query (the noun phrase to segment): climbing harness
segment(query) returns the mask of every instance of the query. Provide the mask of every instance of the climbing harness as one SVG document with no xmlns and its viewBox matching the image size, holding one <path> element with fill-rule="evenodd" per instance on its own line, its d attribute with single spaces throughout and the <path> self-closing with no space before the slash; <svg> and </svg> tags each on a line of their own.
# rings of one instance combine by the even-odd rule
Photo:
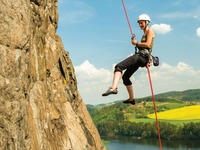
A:
<svg viewBox="0 0 200 150">
<path fill-rule="evenodd" d="M 150 72 L 149 66 L 148 68 L 147 66 L 148 75 L 150 86 L 151 91 L 152 95 L 152 99 L 154 107 L 154 111 L 156 120 L 156 126 L 158 134 L 158 138 L 159 142 L 160 150 L 162 150 L 162 144 L 160 134 L 160 129 L 157 115 L 156 104 L 154 94 L 152 83 Z M 124 2 L 124 0 L 120 0 L 122 1 L 122 3 L 126 17 L 126 21 L 127 20 L 130 31 L 132 38 L 135 38 L 135 34 L 134 36 L 130 23 L 126 9 Z M 159 61 L 158 57 L 154 57 L 153 60 L 153 64 L 154 62 L 156 67 L 157 66 L 159 65 Z M 150 22 L 150 19 L 149 20 Z"/>
</svg>

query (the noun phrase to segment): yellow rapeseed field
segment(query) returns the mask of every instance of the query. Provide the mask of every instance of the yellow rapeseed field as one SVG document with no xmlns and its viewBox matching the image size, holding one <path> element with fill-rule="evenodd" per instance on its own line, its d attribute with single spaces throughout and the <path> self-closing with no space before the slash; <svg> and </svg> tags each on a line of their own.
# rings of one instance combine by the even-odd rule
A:
<svg viewBox="0 0 200 150">
<path fill-rule="evenodd" d="M 200 105 L 193 105 L 195 106 L 190 106 L 174 109 L 161 112 L 157 113 L 158 119 L 173 120 L 187 120 L 200 119 Z M 148 117 L 151 118 L 155 118 L 155 114 L 149 114 Z"/>
</svg>

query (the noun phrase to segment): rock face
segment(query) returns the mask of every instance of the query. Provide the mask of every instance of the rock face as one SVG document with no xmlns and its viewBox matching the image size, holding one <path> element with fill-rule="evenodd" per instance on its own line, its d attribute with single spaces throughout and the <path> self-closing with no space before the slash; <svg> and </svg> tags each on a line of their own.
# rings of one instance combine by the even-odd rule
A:
<svg viewBox="0 0 200 150">
<path fill-rule="evenodd" d="M 65 51 L 60 38 L 56 33 L 58 22 L 58 4 L 57 0 L 0 0 L 0 149 L 3 150 L 94 150 L 105 149 L 98 132 L 94 124 L 77 89 L 77 83 L 72 63 L 67 52 Z"/>
</svg>

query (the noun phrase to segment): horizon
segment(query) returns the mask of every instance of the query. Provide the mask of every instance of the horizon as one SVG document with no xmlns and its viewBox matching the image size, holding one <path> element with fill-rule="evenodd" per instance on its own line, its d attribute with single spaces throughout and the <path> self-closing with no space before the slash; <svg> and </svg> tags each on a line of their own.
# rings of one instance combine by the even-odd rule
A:
<svg viewBox="0 0 200 150">
<path fill-rule="evenodd" d="M 160 94 L 165 94 L 173 92 L 186 92 L 192 90 L 200 90 L 200 88 L 196 89 L 189 89 L 181 91 L 169 91 L 161 93 L 156 94 L 153 96 L 162 95 Z M 96 106 L 100 105 L 109 104 L 117 102 L 122 102 L 123 100 L 124 99 L 120 100 L 121 99 L 117 100 L 111 101 L 107 103 L 91 104 L 87 104 L 87 103 L 84 105 L 91 105 Z M 150 96 L 140 97 L 142 98 L 136 98 L 136 105 L 137 103 L 137 99 L 140 99 L 150 97 L 152 98 L 152 95 L 148 95 Z M 156 102 L 156 99 L 155 100 Z"/>
</svg>

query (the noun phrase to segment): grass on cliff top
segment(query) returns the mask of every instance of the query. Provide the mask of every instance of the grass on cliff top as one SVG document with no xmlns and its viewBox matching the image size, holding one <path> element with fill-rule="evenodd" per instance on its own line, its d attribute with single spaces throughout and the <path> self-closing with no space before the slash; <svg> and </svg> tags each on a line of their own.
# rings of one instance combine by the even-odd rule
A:
<svg viewBox="0 0 200 150">
<path fill-rule="evenodd" d="M 195 106 L 190 106 L 179 108 L 168 110 L 161 112 L 157 113 L 158 119 L 165 120 L 191 120 L 189 121 L 194 120 L 196 120 L 200 119 L 200 105 L 193 105 Z M 155 119 L 155 114 L 153 113 L 154 114 L 150 114 L 147 116 L 151 119 Z"/>
</svg>

